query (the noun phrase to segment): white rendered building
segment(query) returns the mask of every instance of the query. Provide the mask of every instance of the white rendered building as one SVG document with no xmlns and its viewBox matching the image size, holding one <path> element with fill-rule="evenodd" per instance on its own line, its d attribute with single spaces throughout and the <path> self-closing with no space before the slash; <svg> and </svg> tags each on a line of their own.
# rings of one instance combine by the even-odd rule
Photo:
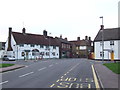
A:
<svg viewBox="0 0 120 90">
<path fill-rule="evenodd" d="M 8 39 L 5 45 L 5 55 L 10 55 L 8 56 L 15 57 L 17 59 L 32 59 L 47 58 L 59 58 L 59 46 L 55 38 L 48 36 L 47 35 L 47 31 L 45 30 L 43 31 L 43 35 L 35 34 L 26 33 L 26 29 L 24 28 L 22 29 L 22 33 L 16 32 L 12 32 L 12 28 L 9 28 L 9 34 Z"/>
<path fill-rule="evenodd" d="M 103 51 L 104 51 L 103 55 L 104 59 L 109 60 L 111 59 L 111 54 L 113 51 L 114 55 L 114 60 L 120 60 L 120 28 L 112 28 L 108 29 L 103 29 L 103 33 L 102 30 L 99 30 L 99 31 L 96 37 L 95 38 L 94 43 L 94 47 L 95 59 L 102 59 L 102 43 L 103 45 Z M 104 45 L 102 42 L 102 32 L 103 34 Z"/>
</svg>

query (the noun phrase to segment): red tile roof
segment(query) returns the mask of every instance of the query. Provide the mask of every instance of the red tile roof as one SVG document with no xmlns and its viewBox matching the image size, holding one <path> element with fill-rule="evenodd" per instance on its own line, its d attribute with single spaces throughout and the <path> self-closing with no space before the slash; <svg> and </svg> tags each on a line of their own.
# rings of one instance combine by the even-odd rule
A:
<svg viewBox="0 0 120 90">
<path fill-rule="evenodd" d="M 58 46 L 59 45 L 55 39 L 55 38 L 47 36 L 46 38 L 44 35 L 33 34 L 27 33 L 25 33 L 25 34 L 17 32 L 12 32 L 12 34 L 17 44 L 31 44 L 42 45 L 40 44 L 45 45 L 57 45 Z"/>
<path fill-rule="evenodd" d="M 77 41 L 70 41 L 71 43 L 77 45 L 86 46 L 90 45 L 90 41 L 88 40 L 81 40 Z"/>
</svg>

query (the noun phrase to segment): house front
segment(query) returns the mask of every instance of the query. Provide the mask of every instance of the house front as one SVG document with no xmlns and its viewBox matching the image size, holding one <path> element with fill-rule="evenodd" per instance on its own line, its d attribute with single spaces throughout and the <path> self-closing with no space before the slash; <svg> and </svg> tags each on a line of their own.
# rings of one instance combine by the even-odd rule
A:
<svg viewBox="0 0 120 90">
<path fill-rule="evenodd" d="M 71 58 L 71 52 L 72 54 L 71 47 L 71 43 L 66 39 L 68 38 L 63 39 L 61 34 L 60 38 L 58 37 L 56 37 L 57 43 L 59 43 L 59 58 Z"/>
<path fill-rule="evenodd" d="M 120 28 L 109 28 L 107 29 L 99 30 L 99 31 L 94 40 L 94 49 L 95 59 L 97 59 L 101 60 L 102 58 L 106 60 L 112 60 L 112 59 L 116 60 L 120 60 Z"/>
<path fill-rule="evenodd" d="M 80 37 L 77 37 L 77 40 L 71 41 L 70 41 L 72 45 L 72 57 L 83 58 L 89 58 L 90 53 L 93 51 L 93 47 L 91 45 L 92 42 L 91 37 L 85 36 L 85 39 L 80 40 Z"/>
<path fill-rule="evenodd" d="M 38 34 L 34 34 L 26 33 L 26 29 L 24 28 L 22 29 L 22 33 L 18 32 L 13 32 L 11 27 L 10 29 L 9 27 L 9 34 L 8 39 L 5 45 L 5 55 L 10 55 L 8 56 L 15 57 L 17 59 L 32 59 L 47 58 L 59 58 L 59 47 L 58 43 L 57 43 L 55 38 L 48 36 L 47 35 L 47 31 L 45 30 L 43 31 L 43 35 Z"/>
</svg>

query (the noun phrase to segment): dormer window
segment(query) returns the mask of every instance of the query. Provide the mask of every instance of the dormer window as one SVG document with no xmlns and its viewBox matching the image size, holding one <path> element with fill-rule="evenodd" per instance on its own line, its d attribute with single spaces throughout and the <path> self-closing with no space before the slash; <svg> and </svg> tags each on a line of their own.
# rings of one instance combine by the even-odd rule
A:
<svg viewBox="0 0 120 90">
<path fill-rule="evenodd" d="M 29 46 L 33 47 L 36 46 L 32 44 Z"/>
<path fill-rule="evenodd" d="M 110 41 L 110 45 L 114 45 L 114 41 Z"/>
<path fill-rule="evenodd" d="M 23 47 L 24 47 L 24 44 L 21 44 L 18 46 Z"/>
</svg>

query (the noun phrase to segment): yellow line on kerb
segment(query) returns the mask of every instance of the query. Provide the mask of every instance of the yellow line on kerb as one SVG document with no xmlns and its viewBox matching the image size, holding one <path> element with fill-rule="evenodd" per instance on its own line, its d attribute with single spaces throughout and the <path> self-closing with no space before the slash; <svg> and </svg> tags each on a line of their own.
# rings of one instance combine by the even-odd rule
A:
<svg viewBox="0 0 120 90">
<path fill-rule="evenodd" d="M 52 87 L 56 84 L 53 84 L 49 87 Z"/>
<path fill-rule="evenodd" d="M 93 73 L 94 80 L 96 88 L 100 89 L 100 88 L 97 77 L 95 73 L 95 70 L 93 65 L 91 65 Z"/>
</svg>

